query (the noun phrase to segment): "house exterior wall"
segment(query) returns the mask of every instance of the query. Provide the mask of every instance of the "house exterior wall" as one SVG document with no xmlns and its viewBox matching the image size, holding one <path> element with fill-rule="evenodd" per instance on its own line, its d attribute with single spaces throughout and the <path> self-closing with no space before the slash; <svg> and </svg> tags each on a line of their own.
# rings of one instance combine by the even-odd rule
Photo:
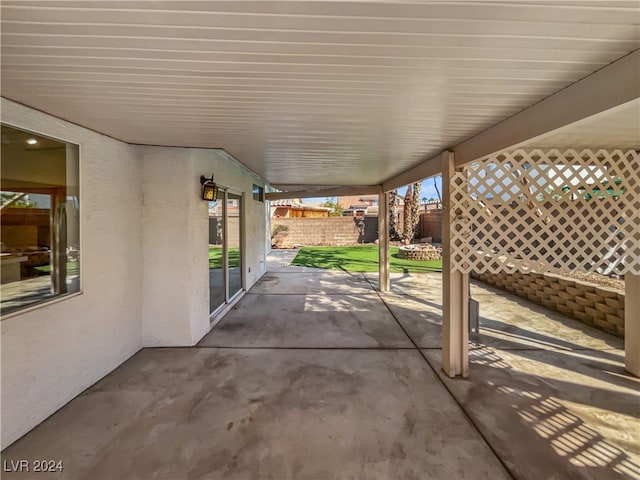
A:
<svg viewBox="0 0 640 480">
<path fill-rule="evenodd" d="M 81 145 L 80 164 L 81 265 L 82 293 L 3 317 L 1 323 L 2 449 L 13 442 L 145 346 L 192 346 L 210 330 L 208 306 L 208 203 L 200 199 L 199 175 L 215 173 L 217 183 L 244 193 L 244 208 L 247 230 L 244 245 L 246 286 L 254 285 L 266 268 L 268 210 L 263 202 L 254 201 L 251 194 L 254 183 L 267 187 L 265 181 L 231 158 L 214 150 L 136 146 L 130 145 L 2 98 L 2 123 Z"/>
<path fill-rule="evenodd" d="M 2 123 L 80 144 L 81 210 L 81 268 L 82 294 L 61 299 L 55 302 L 4 317 L 1 322 L 2 398 L 2 448 L 7 446 L 138 351 L 142 345 L 142 261 L 141 191 L 142 169 L 138 153 L 134 147 L 2 98 Z"/>
<path fill-rule="evenodd" d="M 142 152 L 144 177 L 143 187 L 144 197 L 143 215 L 144 235 L 144 271 L 143 346 L 187 346 L 196 344 L 209 330 L 208 249 L 209 227 L 208 203 L 200 199 L 200 175 L 210 176 L 213 172 L 217 184 L 243 193 L 246 239 L 243 248 L 245 261 L 243 265 L 247 288 L 251 287 L 266 270 L 264 235 L 266 227 L 265 203 L 253 200 L 251 195 L 253 184 L 265 185 L 265 181 L 232 159 L 214 150 L 182 148 L 138 147 Z"/>
<path fill-rule="evenodd" d="M 198 199 L 199 193 L 192 180 L 195 174 L 191 150 L 186 148 L 138 147 L 142 153 L 143 175 L 143 210 L 142 214 L 143 234 L 143 346 L 192 346 L 208 331 L 208 296 L 207 257 L 208 221 L 207 202 Z M 207 221 L 197 222 L 197 216 L 201 216 Z"/>
<path fill-rule="evenodd" d="M 192 188 L 195 189 L 199 199 L 200 187 L 199 178 L 201 174 L 208 175 L 214 172 L 216 182 L 222 186 L 230 188 L 243 194 L 243 210 L 244 218 L 243 227 L 246 228 L 244 246 L 244 261 L 243 268 L 245 276 L 247 290 L 266 272 L 266 253 L 265 238 L 268 234 L 268 219 L 269 215 L 268 202 L 261 202 L 253 199 L 252 194 L 253 184 L 261 186 L 267 191 L 267 184 L 265 180 L 242 165 L 216 150 L 198 149 L 192 149 L 195 174 L 192 178 Z M 197 199 L 198 207 L 204 211 L 204 215 L 197 215 L 197 221 L 203 223 L 204 227 L 208 233 L 208 220 L 206 202 Z M 208 235 L 204 239 L 205 246 L 208 245 Z M 205 260 L 204 265 L 206 272 L 209 266 Z"/>
</svg>

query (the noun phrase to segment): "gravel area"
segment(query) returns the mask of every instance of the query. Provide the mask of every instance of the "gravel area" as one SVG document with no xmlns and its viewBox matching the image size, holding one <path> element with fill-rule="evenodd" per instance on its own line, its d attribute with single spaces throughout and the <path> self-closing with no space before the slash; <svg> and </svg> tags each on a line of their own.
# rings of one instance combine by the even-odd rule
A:
<svg viewBox="0 0 640 480">
<path fill-rule="evenodd" d="M 579 273 L 559 272 L 560 275 L 585 281 L 593 283 L 599 285 L 619 289 L 624 291 L 625 287 L 625 282 L 623 280 L 612 278 L 602 275 L 595 273 Z"/>
</svg>

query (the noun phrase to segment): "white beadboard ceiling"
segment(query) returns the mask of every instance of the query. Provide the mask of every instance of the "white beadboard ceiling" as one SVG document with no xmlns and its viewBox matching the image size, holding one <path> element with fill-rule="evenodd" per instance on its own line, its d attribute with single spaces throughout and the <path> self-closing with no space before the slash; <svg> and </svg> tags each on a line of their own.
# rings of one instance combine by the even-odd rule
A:
<svg viewBox="0 0 640 480">
<path fill-rule="evenodd" d="M 2 95 L 14 100 L 131 143 L 222 148 L 274 184 L 363 185 L 377 184 L 493 125 L 640 47 L 640 6 L 638 1 L 492 1 L 442 2 L 368 1 L 2 1 Z"/>
</svg>

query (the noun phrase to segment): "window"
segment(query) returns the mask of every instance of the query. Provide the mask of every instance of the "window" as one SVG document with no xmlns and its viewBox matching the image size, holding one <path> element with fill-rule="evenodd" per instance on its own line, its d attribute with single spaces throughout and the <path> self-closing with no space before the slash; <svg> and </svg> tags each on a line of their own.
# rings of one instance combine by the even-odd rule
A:
<svg viewBox="0 0 640 480">
<path fill-rule="evenodd" d="M 58 296 L 78 292 L 80 287 L 79 181 L 78 146 L 8 126 L 1 125 L 1 146 L 2 162 L 0 179 L 1 201 L 0 214 L 1 276 L 0 313 L 5 314 L 46 301 Z"/>
<path fill-rule="evenodd" d="M 253 187 L 252 191 L 253 195 L 253 199 L 257 201 L 264 202 L 264 188 L 258 185 L 254 184 L 253 183 Z"/>
</svg>

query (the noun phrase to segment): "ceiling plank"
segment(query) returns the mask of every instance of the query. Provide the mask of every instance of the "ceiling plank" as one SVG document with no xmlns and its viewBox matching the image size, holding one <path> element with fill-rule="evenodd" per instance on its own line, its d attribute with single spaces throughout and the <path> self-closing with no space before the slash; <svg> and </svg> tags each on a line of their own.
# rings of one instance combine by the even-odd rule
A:
<svg viewBox="0 0 640 480">
<path fill-rule="evenodd" d="M 406 170 L 400 174 L 389 179 L 382 184 L 382 191 L 387 192 L 420 180 L 431 177 L 440 173 L 441 171 L 441 155 L 438 154 L 415 166 Z"/>
<path fill-rule="evenodd" d="M 635 51 L 579 81 L 552 95 L 454 147 L 456 166 L 461 166 L 507 148 L 515 148 L 531 140 L 593 116 L 619 107 L 640 98 L 640 49 Z"/>
</svg>

